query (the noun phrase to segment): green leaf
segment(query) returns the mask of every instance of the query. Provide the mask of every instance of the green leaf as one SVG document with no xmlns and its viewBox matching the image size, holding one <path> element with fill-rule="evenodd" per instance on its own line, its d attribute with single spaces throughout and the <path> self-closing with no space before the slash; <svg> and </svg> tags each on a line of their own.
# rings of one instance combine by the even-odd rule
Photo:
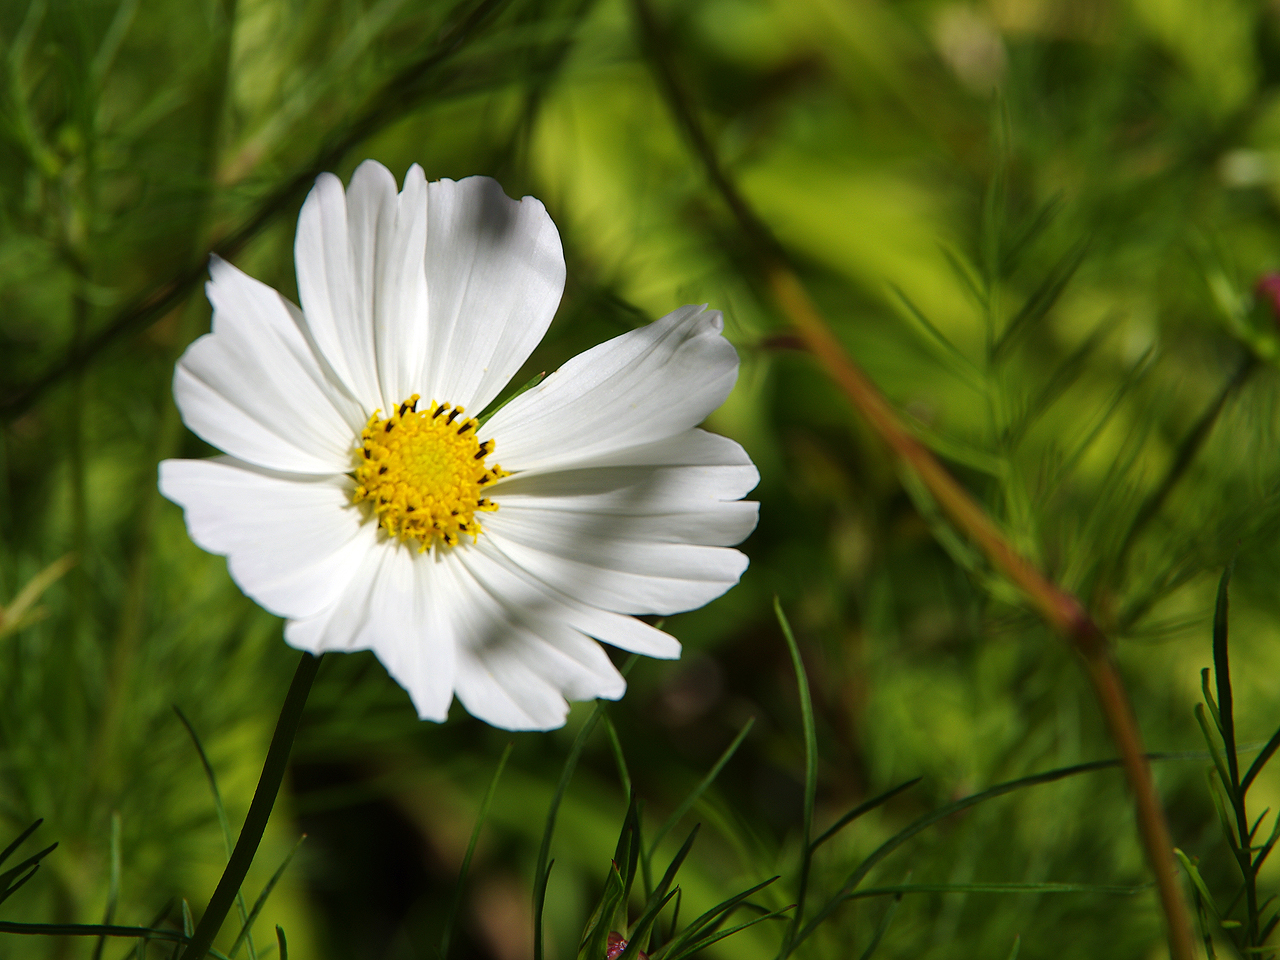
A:
<svg viewBox="0 0 1280 960">
<path fill-rule="evenodd" d="M 1225 753 L 1230 775 L 1231 793 L 1239 809 L 1240 784 L 1233 712 L 1233 698 L 1231 685 L 1228 646 L 1228 629 L 1229 585 L 1234 565 L 1233 561 L 1226 566 L 1219 582 L 1213 624 L 1213 654 L 1220 728 L 1223 736 Z"/>
<path fill-rule="evenodd" d="M 1174 853 L 1176 858 L 1181 865 L 1215 921 L 1221 923 L 1222 918 L 1218 911 L 1216 904 L 1195 863 L 1181 849 L 1175 848 Z"/>
<path fill-rule="evenodd" d="M 1253 781 L 1280 746 L 1280 727 L 1275 732 L 1265 745 L 1260 753 L 1250 766 L 1241 782 L 1241 791 L 1242 795 L 1248 790 Z"/>
<path fill-rule="evenodd" d="M 1088 241 L 1081 241 L 1068 250 L 1041 283 L 1024 302 L 1022 306 L 1010 321 L 994 344 L 991 355 L 993 362 L 1001 362 L 1027 328 L 1044 318 L 1052 309 L 1084 260 L 1089 246 Z"/>
<path fill-rule="evenodd" d="M 947 362 L 949 368 L 965 381 L 971 388 L 982 394 L 987 393 L 987 384 L 975 364 L 958 349 L 916 305 L 901 288 L 890 282 L 890 288 L 908 314 L 928 335 L 926 341 L 934 345 L 943 360 Z M 969 275 L 961 274 L 962 278 L 969 280 Z"/>
</svg>

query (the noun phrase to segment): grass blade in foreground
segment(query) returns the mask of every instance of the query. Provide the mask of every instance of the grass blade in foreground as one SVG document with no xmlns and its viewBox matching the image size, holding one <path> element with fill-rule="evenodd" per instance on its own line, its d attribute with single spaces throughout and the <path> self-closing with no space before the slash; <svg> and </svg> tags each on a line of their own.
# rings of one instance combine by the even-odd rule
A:
<svg viewBox="0 0 1280 960">
<path fill-rule="evenodd" d="M 452 930 L 473 855 L 501 776 L 513 748 L 513 743 L 509 742 L 501 755 L 497 766 L 482 800 L 468 845 L 461 865 L 448 911 L 445 918 L 439 951 L 442 960 L 447 960 Z"/>
<path fill-rule="evenodd" d="M 787 928 L 778 956 L 782 960 L 790 954 L 792 945 L 803 921 L 803 914 L 814 845 L 811 841 L 817 784 L 817 752 L 816 731 L 811 694 L 802 658 L 792 630 L 777 596 L 772 605 L 787 644 L 796 677 L 804 735 L 805 751 L 805 776 L 803 802 L 802 841 L 797 895 L 794 913 Z"/>
<path fill-rule="evenodd" d="M 289 756 L 307 698 L 323 658 L 304 652 L 288 692 L 269 748 L 260 779 L 234 851 L 209 903 L 182 956 L 182 960 L 201 960 L 209 950 L 244 880 L 260 842 L 285 773 Z"/>
</svg>

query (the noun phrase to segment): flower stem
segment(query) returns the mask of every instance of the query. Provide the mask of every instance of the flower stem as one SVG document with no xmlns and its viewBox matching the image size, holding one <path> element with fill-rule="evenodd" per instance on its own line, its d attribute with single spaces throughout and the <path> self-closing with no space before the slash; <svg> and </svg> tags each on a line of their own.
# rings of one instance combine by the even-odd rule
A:
<svg viewBox="0 0 1280 960">
<path fill-rule="evenodd" d="M 828 374 L 900 459 L 918 476 L 953 523 L 983 550 L 990 562 L 1021 588 L 1048 624 L 1080 654 L 1112 738 L 1119 751 L 1134 800 L 1138 832 L 1155 877 L 1167 926 L 1172 960 L 1193 960 L 1194 951 L 1191 925 L 1179 885 L 1173 847 L 1164 812 L 1154 786 L 1137 722 L 1105 636 L 1077 599 L 1053 583 L 1015 549 L 992 520 L 932 454 L 905 426 L 885 397 L 845 351 L 793 272 L 776 261 L 767 271 L 768 282 L 782 310 Z"/>
<path fill-rule="evenodd" d="M 257 850 L 283 779 L 292 746 L 304 707 L 322 658 L 304 652 L 285 699 L 266 757 L 262 773 L 239 837 L 220 880 L 180 960 L 203 960 L 210 948 L 243 883 Z"/>
</svg>

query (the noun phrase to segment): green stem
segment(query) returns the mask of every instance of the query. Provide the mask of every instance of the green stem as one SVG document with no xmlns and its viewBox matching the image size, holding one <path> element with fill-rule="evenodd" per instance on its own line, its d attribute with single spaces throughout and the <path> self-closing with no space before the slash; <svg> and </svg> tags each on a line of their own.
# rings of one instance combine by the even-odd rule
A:
<svg viewBox="0 0 1280 960">
<path fill-rule="evenodd" d="M 307 698 L 322 658 L 304 652 L 284 702 L 267 754 L 262 773 L 239 837 L 221 878 L 182 957 L 182 960 L 203 960 L 207 953 L 243 883 L 257 850 L 283 779 L 292 746 Z"/>
</svg>

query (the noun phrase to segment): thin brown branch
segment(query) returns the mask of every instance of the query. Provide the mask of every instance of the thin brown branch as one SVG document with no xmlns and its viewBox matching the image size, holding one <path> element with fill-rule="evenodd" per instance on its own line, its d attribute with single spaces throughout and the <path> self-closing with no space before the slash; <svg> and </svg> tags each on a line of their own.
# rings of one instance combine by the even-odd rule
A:
<svg viewBox="0 0 1280 960">
<path fill-rule="evenodd" d="M 774 300 L 827 373 L 904 465 L 916 474 L 954 525 L 982 549 L 989 562 L 1020 588 L 1045 621 L 1080 654 L 1133 793 L 1138 832 L 1156 880 L 1173 960 L 1194 960 L 1192 925 L 1181 891 L 1167 822 L 1153 781 L 1132 707 L 1105 636 L 1077 598 L 1052 582 L 1016 550 L 983 509 L 903 423 L 896 410 L 844 349 L 768 231 L 724 170 L 671 64 L 660 26 L 646 0 L 633 0 L 642 43 L 675 119 L 706 170 L 707 176 L 755 249 Z"/>
<path fill-rule="evenodd" d="M 349 150 L 415 106 L 434 89 L 430 83 L 436 71 L 455 54 L 510 0 L 479 0 L 431 45 L 430 52 L 395 76 L 370 99 L 369 104 L 354 120 L 325 140 L 310 160 L 263 198 L 243 223 L 213 246 L 213 252 L 228 260 L 275 218 L 300 199 L 318 175 L 338 163 Z M 0 400 L 0 420 L 12 421 L 27 411 L 50 387 L 84 368 L 121 337 L 142 329 L 176 308 L 207 275 L 207 258 L 203 257 L 125 304 L 100 328 L 47 367 L 42 373 Z"/>
</svg>

